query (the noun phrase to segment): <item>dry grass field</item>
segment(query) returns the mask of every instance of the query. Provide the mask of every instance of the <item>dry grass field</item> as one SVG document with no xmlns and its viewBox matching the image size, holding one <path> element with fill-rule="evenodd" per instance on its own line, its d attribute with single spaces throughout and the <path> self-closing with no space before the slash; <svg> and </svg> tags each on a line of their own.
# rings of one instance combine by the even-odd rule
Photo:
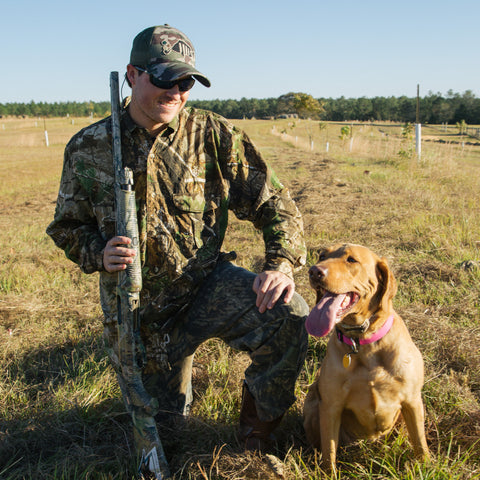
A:
<svg viewBox="0 0 480 480">
<path fill-rule="evenodd" d="M 424 392 L 427 440 L 434 458 L 427 464 L 414 462 L 405 428 L 400 424 L 388 438 L 377 443 L 362 442 L 339 451 L 339 479 L 480 479 L 480 142 L 432 127 L 424 127 L 421 159 L 412 152 L 414 141 L 398 125 L 353 125 L 348 135 L 340 138 L 343 125 L 330 123 L 319 127 L 318 122 L 245 120 L 236 122 L 249 133 L 285 185 L 289 187 L 304 217 L 306 239 L 309 252 L 308 265 L 314 263 L 318 248 L 338 242 L 360 243 L 387 257 L 400 286 L 393 305 L 403 317 L 424 357 L 426 369 Z M 101 338 L 102 326 L 96 275 L 85 276 L 56 248 L 44 232 L 53 215 L 65 143 L 88 119 L 2 119 L 0 123 L 0 479 L 131 479 L 136 474 L 131 431 L 112 369 L 108 364 Z M 279 427 L 277 456 L 282 462 L 281 468 L 273 469 L 268 458 L 242 454 L 235 438 L 242 373 L 249 359 L 212 340 L 197 351 L 194 373 L 194 408 L 184 432 L 166 432 L 164 446 L 176 479 L 328 479 L 321 471 L 319 455 L 305 442 L 301 414 L 307 387 L 314 377 L 325 350 L 325 340 L 311 339 L 307 361 L 297 384 L 297 401 Z M 225 248 L 238 250 L 238 264 L 257 270 L 263 256 L 261 237 L 247 224 L 233 220 Z M 308 285 L 307 267 L 296 275 L 297 289 L 313 307 L 314 295 Z M 49 146 L 45 144 L 44 128 L 48 130 Z"/>
</svg>

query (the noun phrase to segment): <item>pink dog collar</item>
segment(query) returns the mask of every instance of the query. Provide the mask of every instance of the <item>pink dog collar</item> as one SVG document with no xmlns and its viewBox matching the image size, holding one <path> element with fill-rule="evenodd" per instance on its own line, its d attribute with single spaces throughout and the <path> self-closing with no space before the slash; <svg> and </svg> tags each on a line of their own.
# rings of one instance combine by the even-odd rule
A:
<svg viewBox="0 0 480 480">
<path fill-rule="evenodd" d="M 385 336 L 390 330 L 393 324 L 394 318 L 393 313 L 386 321 L 380 329 L 375 332 L 372 336 L 363 339 L 359 339 L 356 341 L 344 335 L 341 331 L 337 330 L 337 336 L 340 341 L 346 344 L 352 346 L 356 351 L 356 346 L 357 342 L 362 345 L 373 343 L 379 340 Z"/>
</svg>

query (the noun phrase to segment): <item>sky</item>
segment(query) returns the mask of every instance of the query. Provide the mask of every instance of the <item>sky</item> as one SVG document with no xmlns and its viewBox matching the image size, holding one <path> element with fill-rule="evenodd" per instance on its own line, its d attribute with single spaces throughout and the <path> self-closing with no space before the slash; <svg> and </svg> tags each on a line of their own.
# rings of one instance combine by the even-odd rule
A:
<svg viewBox="0 0 480 480">
<path fill-rule="evenodd" d="M 306 93 L 316 98 L 416 96 L 418 84 L 422 98 L 431 92 L 446 95 L 449 90 L 461 94 L 468 90 L 480 98 L 480 0 L 464 0 L 458 2 L 439 0 L 328 0 L 174 0 L 166 1 L 84 0 L 80 2 L 65 0 L 2 0 L 0 20 L 0 66 L 0 103 L 27 102 L 110 101 L 109 76 L 111 71 L 119 71 L 121 79 L 128 63 L 133 37 L 146 27 L 168 23 L 184 32 L 194 44 L 197 59 L 196 68 L 211 80 L 211 89 L 196 83 L 189 99 L 198 100 L 256 98 L 275 98 L 290 92 Z M 130 89 L 125 84 L 121 93 L 128 96 Z"/>
</svg>

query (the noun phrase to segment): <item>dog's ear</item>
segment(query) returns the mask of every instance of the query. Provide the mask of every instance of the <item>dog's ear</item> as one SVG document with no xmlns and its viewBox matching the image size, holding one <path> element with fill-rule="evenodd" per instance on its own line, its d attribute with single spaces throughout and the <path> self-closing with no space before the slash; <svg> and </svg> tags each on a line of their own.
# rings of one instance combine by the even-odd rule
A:
<svg viewBox="0 0 480 480">
<path fill-rule="evenodd" d="M 379 284 L 378 293 L 379 307 L 386 312 L 389 308 L 389 304 L 395 295 L 397 291 L 397 284 L 394 276 L 388 265 L 386 258 L 382 258 L 378 260 L 376 267 L 377 276 Z"/>
</svg>

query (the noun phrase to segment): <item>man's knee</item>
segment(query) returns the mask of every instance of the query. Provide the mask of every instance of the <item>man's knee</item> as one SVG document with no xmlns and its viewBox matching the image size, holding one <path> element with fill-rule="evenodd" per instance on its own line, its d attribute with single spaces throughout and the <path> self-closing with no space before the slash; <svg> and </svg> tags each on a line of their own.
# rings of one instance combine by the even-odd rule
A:
<svg viewBox="0 0 480 480">
<path fill-rule="evenodd" d="M 276 346 L 280 351 L 285 350 L 288 346 L 292 348 L 297 348 L 301 351 L 306 351 L 306 346 L 308 342 L 308 337 L 305 326 L 305 321 L 310 309 L 302 296 L 295 292 L 289 303 L 279 303 L 283 300 L 280 300 L 271 312 L 272 316 L 271 325 L 277 325 L 278 330 L 276 330 L 275 341 L 280 343 Z"/>
<path fill-rule="evenodd" d="M 309 309 L 308 305 L 301 295 L 295 292 L 291 300 L 288 305 L 290 306 L 292 316 L 305 320 L 309 313 Z"/>
<path fill-rule="evenodd" d="M 287 303 L 283 302 L 283 299 L 280 299 L 272 311 L 277 319 L 284 319 L 288 318 L 292 322 L 299 327 L 304 327 L 305 320 L 309 312 L 309 308 L 306 302 L 301 295 L 295 292 L 291 300 Z"/>
</svg>

